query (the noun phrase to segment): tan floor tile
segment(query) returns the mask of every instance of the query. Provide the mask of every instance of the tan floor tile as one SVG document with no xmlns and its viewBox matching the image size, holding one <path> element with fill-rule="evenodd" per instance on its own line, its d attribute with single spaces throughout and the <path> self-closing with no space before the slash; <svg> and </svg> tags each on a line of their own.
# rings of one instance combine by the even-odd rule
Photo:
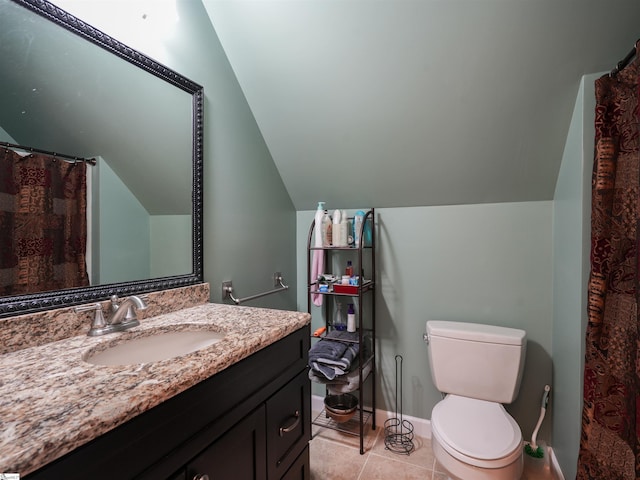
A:
<svg viewBox="0 0 640 480">
<path fill-rule="evenodd" d="M 448 480 L 449 478 L 447 474 L 439 472 L 434 472 L 433 475 L 432 480 Z"/>
<path fill-rule="evenodd" d="M 314 425 L 313 432 L 314 436 L 310 444 L 311 472 L 311 480 L 411 480 L 415 479 L 428 480 L 447 480 L 448 478 L 434 458 L 430 438 L 414 437 L 415 450 L 409 455 L 399 454 L 385 449 L 384 438 L 384 428 L 379 426 L 375 431 L 368 428 L 365 443 L 365 455 L 359 455 L 359 438 Z M 554 479 L 547 462 L 525 457 L 525 470 L 521 480 L 550 480 Z"/>
<path fill-rule="evenodd" d="M 434 458 L 430 439 L 416 436 L 413 439 L 413 450 L 409 455 L 393 451 L 386 448 L 385 441 L 385 433 L 382 429 L 371 452 L 374 454 L 398 460 L 398 461 L 432 469 L 434 464 Z"/>
<path fill-rule="evenodd" d="M 358 448 L 348 447 L 332 441 L 317 437 L 310 442 L 310 467 L 312 480 L 354 480 L 358 479 L 368 457 L 367 455 L 360 455 Z"/>
<path fill-rule="evenodd" d="M 380 456 L 372 453 L 369 457 L 359 478 L 369 480 L 424 480 L 431 477 L 431 469 L 402 462 L 398 460 L 394 460 L 385 456 Z"/>
<path fill-rule="evenodd" d="M 541 465 L 536 463 L 532 464 L 525 458 L 524 469 L 520 480 L 555 480 L 555 477 L 548 465 L 545 465 L 544 468 L 540 468 Z M 448 478 L 440 464 L 436 461 L 435 463 L 433 480 L 446 479 Z"/>
<path fill-rule="evenodd" d="M 447 476 L 444 469 L 438 461 L 434 461 L 434 475 L 436 474 L 440 475 L 444 478 L 447 478 Z"/>
</svg>

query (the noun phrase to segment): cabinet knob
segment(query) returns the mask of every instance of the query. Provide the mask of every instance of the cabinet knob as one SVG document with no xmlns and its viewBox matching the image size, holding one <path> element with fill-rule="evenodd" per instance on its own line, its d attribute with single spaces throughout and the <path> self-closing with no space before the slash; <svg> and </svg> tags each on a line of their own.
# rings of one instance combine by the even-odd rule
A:
<svg viewBox="0 0 640 480">
<path fill-rule="evenodd" d="M 209 476 L 206 474 L 196 474 L 193 478 L 193 480 L 209 480 Z"/>
<path fill-rule="evenodd" d="M 298 410 L 296 410 L 293 416 L 294 417 L 294 421 L 288 426 L 284 427 L 280 427 L 279 431 L 279 435 L 282 437 L 286 433 L 288 433 L 292 431 L 297 427 L 300 422 L 301 419 L 300 414 Z"/>
</svg>

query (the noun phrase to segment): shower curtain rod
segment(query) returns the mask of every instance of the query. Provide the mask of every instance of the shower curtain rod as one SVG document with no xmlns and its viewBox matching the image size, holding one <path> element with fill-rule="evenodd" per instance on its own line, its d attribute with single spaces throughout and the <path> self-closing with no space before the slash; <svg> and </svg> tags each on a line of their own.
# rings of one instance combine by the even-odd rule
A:
<svg viewBox="0 0 640 480">
<path fill-rule="evenodd" d="M 614 77 L 629 64 L 638 53 L 640 46 L 640 39 L 638 39 L 631 50 L 611 71 L 609 76 Z"/>
<path fill-rule="evenodd" d="M 90 159 L 63 154 L 48 151 L 40 149 L 33 147 L 24 146 L 3 141 L 0 141 L 0 146 L 27 151 L 33 153 L 38 153 L 54 157 L 77 162 L 78 161 L 84 162 L 91 165 L 95 165 L 97 163 L 95 158 Z"/>
</svg>

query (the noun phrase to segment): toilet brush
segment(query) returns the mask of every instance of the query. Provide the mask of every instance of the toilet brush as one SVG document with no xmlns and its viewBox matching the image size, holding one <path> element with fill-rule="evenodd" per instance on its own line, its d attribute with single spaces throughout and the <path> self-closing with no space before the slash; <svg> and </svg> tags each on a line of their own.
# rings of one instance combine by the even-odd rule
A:
<svg viewBox="0 0 640 480">
<path fill-rule="evenodd" d="M 536 444 L 537 436 L 538 432 L 543 420 L 545 415 L 549 397 L 550 389 L 550 385 L 545 385 L 544 390 L 539 418 L 532 435 L 531 443 L 525 442 L 524 451 L 532 457 L 537 458 L 544 458 L 544 449 Z"/>
</svg>

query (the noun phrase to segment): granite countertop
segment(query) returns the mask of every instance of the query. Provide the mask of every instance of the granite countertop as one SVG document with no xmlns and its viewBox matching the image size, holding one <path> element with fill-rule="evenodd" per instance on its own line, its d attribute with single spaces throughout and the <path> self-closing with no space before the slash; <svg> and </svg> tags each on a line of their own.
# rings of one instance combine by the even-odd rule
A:
<svg viewBox="0 0 640 480">
<path fill-rule="evenodd" d="M 310 315 L 306 313 L 208 303 L 142 320 L 141 325 L 124 332 L 97 337 L 77 336 L 38 346 L 0 355 L 0 472 L 14 472 L 26 475 L 217 373 L 310 323 Z M 224 339 L 206 348 L 180 357 L 144 364 L 120 366 L 96 366 L 83 361 L 83 355 L 129 337 L 140 336 L 161 330 L 176 330 L 185 328 L 214 330 L 226 333 Z"/>
</svg>

